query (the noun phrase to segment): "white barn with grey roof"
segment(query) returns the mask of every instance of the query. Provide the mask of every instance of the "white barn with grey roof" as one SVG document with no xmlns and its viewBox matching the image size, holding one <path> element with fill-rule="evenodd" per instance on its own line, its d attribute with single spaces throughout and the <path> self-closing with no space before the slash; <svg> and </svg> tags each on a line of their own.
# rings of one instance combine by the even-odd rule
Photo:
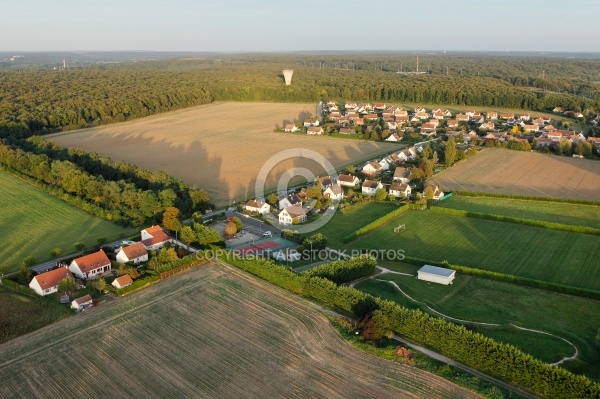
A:
<svg viewBox="0 0 600 399">
<path fill-rule="evenodd" d="M 418 272 L 417 279 L 432 282 L 440 284 L 447 285 L 451 284 L 454 279 L 456 275 L 456 271 L 451 269 L 444 268 L 428 265 L 424 265 Z"/>
</svg>

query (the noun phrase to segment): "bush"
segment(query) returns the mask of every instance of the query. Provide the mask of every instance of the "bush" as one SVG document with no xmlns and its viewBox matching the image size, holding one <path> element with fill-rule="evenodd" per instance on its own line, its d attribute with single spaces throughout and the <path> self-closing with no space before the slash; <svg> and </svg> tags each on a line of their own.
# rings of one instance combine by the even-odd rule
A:
<svg viewBox="0 0 600 399">
<path fill-rule="evenodd" d="M 343 284 L 373 274 L 377 263 L 375 259 L 368 255 L 363 255 L 347 260 L 339 260 L 320 265 L 310 269 L 302 274 L 304 277 L 321 277 L 334 282 L 337 284 Z"/>
<path fill-rule="evenodd" d="M 546 228 L 556 230 L 580 233 L 598 235 L 600 235 L 600 229 L 590 227 L 569 225 L 544 221 L 531 219 L 518 218 L 500 215 L 489 214 L 473 212 L 448 208 L 436 207 L 431 207 L 430 210 L 435 213 L 446 214 L 457 216 L 461 216 L 503 222 Z"/>
<path fill-rule="evenodd" d="M 121 289 L 117 291 L 117 294 L 122 296 L 123 295 L 130 293 L 148 285 L 151 284 L 155 283 L 159 281 L 159 277 L 157 276 L 147 276 L 149 277 L 142 278 L 135 281 L 131 285 Z"/>
<path fill-rule="evenodd" d="M 406 204 L 381 217 L 357 230 L 356 230 L 343 238 L 343 243 L 348 243 L 354 240 L 360 236 L 365 234 L 383 225 L 393 219 L 399 216 L 405 212 L 410 209 L 410 205 Z"/>
</svg>

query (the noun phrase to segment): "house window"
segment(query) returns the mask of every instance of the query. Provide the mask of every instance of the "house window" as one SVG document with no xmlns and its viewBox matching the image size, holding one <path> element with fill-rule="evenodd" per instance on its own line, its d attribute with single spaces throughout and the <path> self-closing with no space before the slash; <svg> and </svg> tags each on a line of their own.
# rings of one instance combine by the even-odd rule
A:
<svg viewBox="0 0 600 399">
<path fill-rule="evenodd" d="M 50 292 L 50 289 L 45 289 L 44 292 L 46 293 Z"/>
</svg>

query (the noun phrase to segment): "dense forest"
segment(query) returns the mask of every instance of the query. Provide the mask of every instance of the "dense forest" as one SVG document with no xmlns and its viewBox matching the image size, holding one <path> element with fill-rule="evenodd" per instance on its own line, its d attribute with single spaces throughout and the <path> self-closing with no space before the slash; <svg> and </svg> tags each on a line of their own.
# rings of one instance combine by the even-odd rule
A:
<svg viewBox="0 0 600 399">
<path fill-rule="evenodd" d="M 506 57 L 477 55 L 419 55 L 420 70 L 430 73 L 415 75 L 398 75 L 397 70 L 416 70 L 416 54 L 385 55 L 266 55 L 254 54 L 106 64 L 92 64 L 64 69 L 44 67 L 0 71 L 0 137 L 15 136 L 23 137 L 66 129 L 73 129 L 126 120 L 218 100 L 294 102 L 314 102 L 324 99 L 351 99 L 361 101 L 376 101 L 426 103 L 548 110 L 557 106 L 590 114 L 600 110 L 600 60 L 533 57 Z M 281 74 L 283 68 L 295 69 L 292 86 L 284 86 Z"/>
</svg>

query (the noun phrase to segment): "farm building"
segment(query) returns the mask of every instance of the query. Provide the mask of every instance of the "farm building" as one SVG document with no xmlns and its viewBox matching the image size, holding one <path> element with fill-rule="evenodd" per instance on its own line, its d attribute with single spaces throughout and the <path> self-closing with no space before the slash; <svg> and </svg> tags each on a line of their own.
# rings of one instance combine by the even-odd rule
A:
<svg viewBox="0 0 600 399">
<path fill-rule="evenodd" d="M 43 296 L 51 294 L 58 291 L 58 283 L 63 279 L 67 277 L 73 277 L 72 273 L 71 273 L 67 267 L 63 267 L 40 274 L 34 277 L 30 282 L 29 287 L 33 290 L 39 295 Z"/>
<path fill-rule="evenodd" d="M 93 305 L 93 300 L 92 298 L 89 294 L 82 297 L 76 299 L 71 302 L 71 308 L 75 309 L 80 311 L 88 307 L 94 306 Z"/>
<path fill-rule="evenodd" d="M 133 282 L 132 278 L 128 275 L 126 274 L 117 278 L 112 282 L 112 286 L 116 288 L 117 289 L 121 289 L 128 286 L 132 284 Z"/>
<path fill-rule="evenodd" d="M 429 265 L 425 265 L 420 269 L 418 270 L 418 274 L 417 279 L 442 284 L 447 285 L 451 284 L 455 277 L 456 271 L 451 269 L 443 268 Z"/>
</svg>

